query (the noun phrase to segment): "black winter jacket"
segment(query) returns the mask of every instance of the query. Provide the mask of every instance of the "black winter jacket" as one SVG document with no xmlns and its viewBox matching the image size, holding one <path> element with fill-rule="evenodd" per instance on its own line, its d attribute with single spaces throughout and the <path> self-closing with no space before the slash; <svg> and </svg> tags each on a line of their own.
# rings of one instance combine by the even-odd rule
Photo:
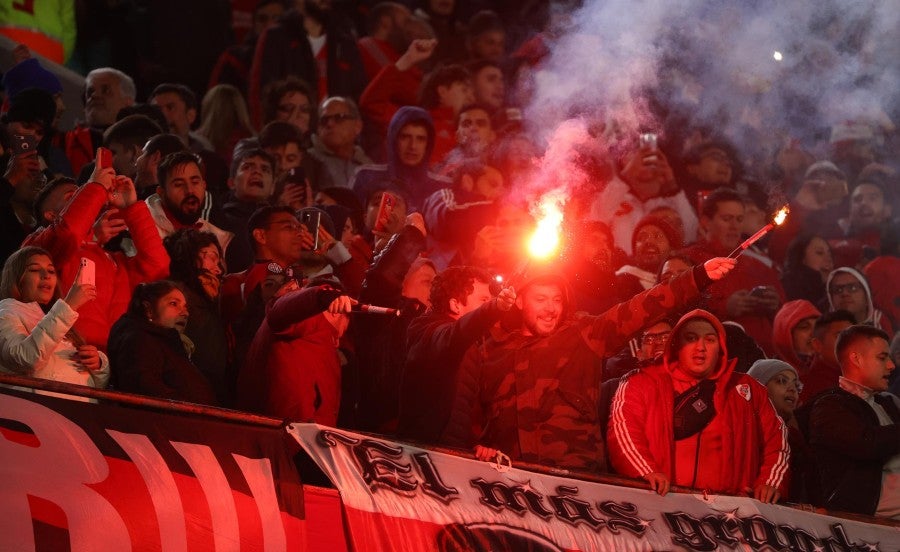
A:
<svg viewBox="0 0 900 552">
<path fill-rule="evenodd" d="M 893 456 L 900 453 L 900 411 L 889 394 L 877 394 L 875 399 L 895 422 L 891 425 L 881 426 L 874 410 L 862 399 L 840 388 L 824 392 L 813 399 L 809 414 L 808 438 L 818 467 L 818 482 L 824 506 L 829 509 L 871 515 L 875 513 L 881 492 L 883 465 Z"/>
<path fill-rule="evenodd" d="M 426 443 L 437 443 L 449 419 L 455 395 L 457 373 L 462 359 L 469 347 L 486 334 L 492 325 L 502 317 L 502 311 L 498 308 L 495 299 L 456 320 L 444 313 L 428 313 L 415 319 L 410 323 L 407 333 L 407 357 L 401 380 L 398 436 Z"/>
<path fill-rule="evenodd" d="M 360 429 L 388 433 L 395 429 L 398 412 L 399 390 L 407 329 L 411 321 L 425 311 L 425 306 L 418 300 L 402 296 L 402 284 L 411 264 L 425 248 L 425 238 L 418 229 L 408 226 L 395 236 L 373 262 L 367 273 L 359 299 L 363 303 L 400 309 L 401 317 L 387 317 L 380 315 L 360 315 L 353 318 L 350 329 L 360 362 L 358 402 L 354 425 Z"/>
<path fill-rule="evenodd" d="M 213 405 L 217 404 L 215 395 L 210 384 L 197 367 L 191 363 L 177 330 L 157 326 L 141 318 L 132 316 L 126 313 L 111 328 L 108 346 L 108 352 L 114 384 L 118 390 L 167 399 Z"/>
</svg>

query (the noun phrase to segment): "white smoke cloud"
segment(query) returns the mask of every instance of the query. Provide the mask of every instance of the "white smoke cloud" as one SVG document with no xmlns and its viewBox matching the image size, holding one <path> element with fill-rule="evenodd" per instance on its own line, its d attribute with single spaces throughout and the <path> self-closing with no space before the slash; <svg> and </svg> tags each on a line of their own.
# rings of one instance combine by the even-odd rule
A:
<svg viewBox="0 0 900 552">
<path fill-rule="evenodd" d="M 793 0 L 751 0 L 740 4 L 692 0 L 592 0 L 571 15 L 570 27 L 550 45 L 551 53 L 534 75 L 534 93 L 526 114 L 548 144 L 561 123 L 575 116 L 587 120 L 589 125 L 614 119 L 622 135 L 635 137 L 641 130 L 662 131 L 667 122 L 650 108 L 659 99 L 685 113 L 692 121 L 728 135 L 740 148 L 776 147 L 786 134 L 809 143 L 826 139 L 829 126 L 844 120 L 866 120 L 888 126 L 886 110 L 896 109 L 900 62 L 900 4 L 895 0 L 871 2 Z M 771 138 L 772 144 L 754 143 Z M 776 50 L 783 58 L 775 60 Z"/>
</svg>

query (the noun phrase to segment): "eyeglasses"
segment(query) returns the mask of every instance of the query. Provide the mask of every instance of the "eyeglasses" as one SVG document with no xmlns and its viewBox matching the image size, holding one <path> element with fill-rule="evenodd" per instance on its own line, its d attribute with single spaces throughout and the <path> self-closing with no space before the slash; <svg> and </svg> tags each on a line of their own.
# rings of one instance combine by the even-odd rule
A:
<svg viewBox="0 0 900 552">
<path fill-rule="evenodd" d="M 672 332 L 667 330 L 666 332 L 662 332 L 653 334 L 643 334 L 641 339 L 643 344 L 658 344 L 665 343 L 669 338 Z"/>
<path fill-rule="evenodd" d="M 303 105 L 297 105 L 288 103 L 278 105 L 277 110 L 282 113 L 288 114 L 292 114 L 297 111 L 304 114 L 308 114 L 312 112 L 312 108 L 309 104 Z"/>
<path fill-rule="evenodd" d="M 788 377 L 781 375 L 773 377 L 771 381 L 773 381 L 780 386 L 785 387 L 794 387 L 798 393 L 802 393 L 804 386 L 799 380 L 795 379 L 789 379 Z"/>
<path fill-rule="evenodd" d="M 849 284 L 837 285 L 831 286 L 830 291 L 831 295 L 839 295 L 845 292 L 850 293 L 854 293 L 863 289 L 862 285 L 858 283 L 847 283 Z"/>
<path fill-rule="evenodd" d="M 277 221 L 266 224 L 266 228 L 270 228 L 274 226 L 279 230 L 297 232 L 302 232 L 304 225 L 297 222 L 289 221 Z"/>
<path fill-rule="evenodd" d="M 321 125 L 326 125 L 333 121 L 336 124 L 344 121 L 356 119 L 356 117 L 349 113 L 337 113 L 339 114 L 325 115 L 321 116 L 319 119 Z"/>
</svg>

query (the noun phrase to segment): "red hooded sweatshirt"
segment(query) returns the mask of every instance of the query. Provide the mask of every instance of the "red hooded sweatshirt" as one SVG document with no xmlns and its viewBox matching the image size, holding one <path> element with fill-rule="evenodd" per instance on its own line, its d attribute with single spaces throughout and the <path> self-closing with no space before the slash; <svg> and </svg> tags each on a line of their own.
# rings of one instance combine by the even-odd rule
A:
<svg viewBox="0 0 900 552">
<path fill-rule="evenodd" d="M 630 477 L 641 477 L 654 472 L 665 474 L 674 485 L 697 487 L 711 492 L 744 495 L 746 490 L 763 484 L 778 488 L 784 495 L 788 473 L 789 451 L 786 428 L 769 400 L 766 388 L 751 377 L 734 371 L 735 360 L 727 360 L 724 327 L 711 313 L 696 309 L 683 316 L 673 330 L 664 362 L 625 376 L 613 400 L 608 433 L 608 445 L 611 464 L 617 472 Z M 678 369 L 677 352 L 674 342 L 687 321 L 698 318 L 709 321 L 718 332 L 720 353 L 719 364 L 708 378 L 715 380 L 714 404 L 716 413 L 712 421 L 697 434 L 675 442 L 673 424 L 675 396 L 681 389 L 686 376 Z"/>
<path fill-rule="evenodd" d="M 803 299 L 786 302 L 776 314 L 773 323 L 773 341 L 778 357 L 794 367 L 801 376 L 809 371 L 809 363 L 801 358 L 794 349 L 792 331 L 802 320 L 809 318 L 817 318 L 821 316 L 821 312 L 809 301 Z"/>
</svg>

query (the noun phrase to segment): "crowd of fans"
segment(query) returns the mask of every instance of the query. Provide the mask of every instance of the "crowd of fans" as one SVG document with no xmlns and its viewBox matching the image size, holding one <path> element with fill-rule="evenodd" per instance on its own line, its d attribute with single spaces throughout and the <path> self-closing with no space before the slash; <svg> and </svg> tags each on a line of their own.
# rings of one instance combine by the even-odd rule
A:
<svg viewBox="0 0 900 552">
<path fill-rule="evenodd" d="M 513 37 L 503 16 L 485 9 L 466 17 L 453 0 L 423 2 L 419 8 L 386 1 L 349 14 L 327 3 L 260 0 L 253 10 L 253 30 L 221 53 L 202 98 L 187 84 L 158 81 L 143 99 L 129 74 L 104 66 L 86 74 L 82 123 L 59 129 L 61 83 L 22 44 L 5 76 L 0 193 L 0 371 L 386 434 L 415 442 L 471 448 L 483 460 L 498 456 L 562 468 L 643 478 L 663 496 L 672 485 L 751 496 L 769 502 L 784 499 L 900 519 L 900 402 L 893 364 L 900 359 L 898 273 L 900 250 L 897 213 L 900 143 L 896 130 L 864 121 L 839 122 L 819 143 L 793 143 L 752 155 L 701 123 L 657 128 L 654 138 L 620 137 L 605 157 L 582 155 L 578 161 L 593 178 L 590 187 L 572 190 L 563 225 L 564 244 L 554 262 L 527 264 L 524 244 L 536 225 L 521 192 L 545 149 L 527 116 L 528 79 L 547 54 L 549 33 Z M 733 260 L 728 254 L 771 219 L 770 196 L 785 197 L 791 211 L 787 221 Z M 113 152 L 109 167 L 98 147 Z"/>
</svg>

